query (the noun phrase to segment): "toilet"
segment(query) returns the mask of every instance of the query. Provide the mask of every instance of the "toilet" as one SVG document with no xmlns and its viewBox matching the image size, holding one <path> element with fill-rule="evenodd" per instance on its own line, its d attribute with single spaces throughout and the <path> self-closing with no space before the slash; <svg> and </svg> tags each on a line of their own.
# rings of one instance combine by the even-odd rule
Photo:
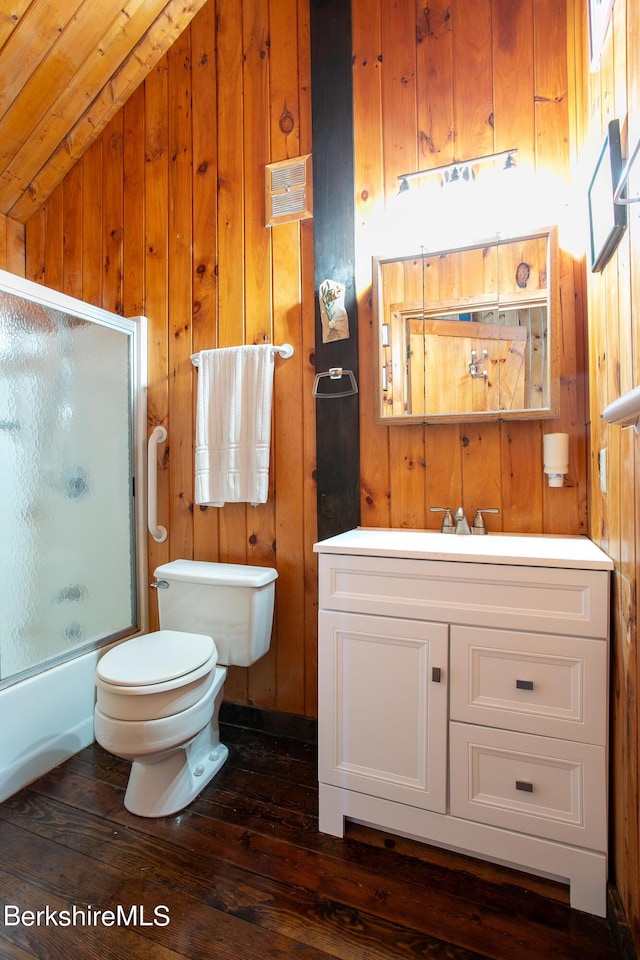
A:
<svg viewBox="0 0 640 960">
<path fill-rule="evenodd" d="M 110 753 L 133 762 L 123 804 L 131 813 L 145 817 L 163 817 L 177 812 L 189 804 L 215 775 L 228 757 L 228 748 L 220 742 L 218 716 L 223 697 L 223 687 L 228 665 L 249 666 L 269 650 L 273 617 L 276 570 L 272 568 L 201 561 L 177 560 L 158 566 L 154 572 L 161 630 L 126 640 L 109 650 L 99 661 L 96 670 L 95 739 Z"/>
</svg>

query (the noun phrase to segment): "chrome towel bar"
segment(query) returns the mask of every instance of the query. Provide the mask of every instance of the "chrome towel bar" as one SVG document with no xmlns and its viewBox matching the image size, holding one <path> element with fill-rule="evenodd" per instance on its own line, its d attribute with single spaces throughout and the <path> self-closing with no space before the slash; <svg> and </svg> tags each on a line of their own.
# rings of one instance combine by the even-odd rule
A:
<svg viewBox="0 0 640 960">
<path fill-rule="evenodd" d="M 281 345 L 271 345 L 272 352 L 277 354 L 284 359 L 288 359 L 294 355 L 294 348 L 290 343 L 285 343 Z M 199 353 L 191 354 L 191 363 L 197 368 L 199 364 Z"/>
</svg>

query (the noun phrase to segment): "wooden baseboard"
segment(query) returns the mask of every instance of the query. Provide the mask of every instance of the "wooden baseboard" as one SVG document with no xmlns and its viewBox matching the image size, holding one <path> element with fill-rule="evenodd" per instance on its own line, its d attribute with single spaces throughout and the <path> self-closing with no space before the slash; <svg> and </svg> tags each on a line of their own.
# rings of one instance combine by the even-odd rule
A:
<svg viewBox="0 0 640 960">
<path fill-rule="evenodd" d="M 616 887 L 610 884 L 608 888 L 608 919 L 619 960 L 638 960 L 638 954 L 636 950 L 631 932 L 622 903 Z"/>
<path fill-rule="evenodd" d="M 317 720 L 313 718 L 240 704 L 231 703 L 224 701 L 220 710 L 220 723 L 257 730 L 266 733 L 283 737 L 288 737 L 310 743 L 317 743 Z"/>
</svg>

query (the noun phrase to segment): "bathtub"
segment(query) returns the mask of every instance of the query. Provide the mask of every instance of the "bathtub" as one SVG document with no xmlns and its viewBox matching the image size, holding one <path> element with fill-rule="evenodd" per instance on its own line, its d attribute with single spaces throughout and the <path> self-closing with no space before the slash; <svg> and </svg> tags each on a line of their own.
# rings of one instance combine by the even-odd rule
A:
<svg viewBox="0 0 640 960">
<path fill-rule="evenodd" d="M 94 741 L 93 714 L 95 698 L 94 673 L 99 651 L 94 650 L 0 690 L 0 801 L 4 800 Z"/>
</svg>

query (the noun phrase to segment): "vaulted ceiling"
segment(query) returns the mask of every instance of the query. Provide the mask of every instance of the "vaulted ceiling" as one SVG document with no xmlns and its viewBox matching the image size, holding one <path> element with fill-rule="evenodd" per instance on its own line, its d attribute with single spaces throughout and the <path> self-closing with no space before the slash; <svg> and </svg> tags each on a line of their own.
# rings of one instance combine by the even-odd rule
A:
<svg viewBox="0 0 640 960">
<path fill-rule="evenodd" d="M 11 0 L 0 3 L 0 213 L 25 223 L 58 184 L 199 11 L 207 0 Z"/>
</svg>

